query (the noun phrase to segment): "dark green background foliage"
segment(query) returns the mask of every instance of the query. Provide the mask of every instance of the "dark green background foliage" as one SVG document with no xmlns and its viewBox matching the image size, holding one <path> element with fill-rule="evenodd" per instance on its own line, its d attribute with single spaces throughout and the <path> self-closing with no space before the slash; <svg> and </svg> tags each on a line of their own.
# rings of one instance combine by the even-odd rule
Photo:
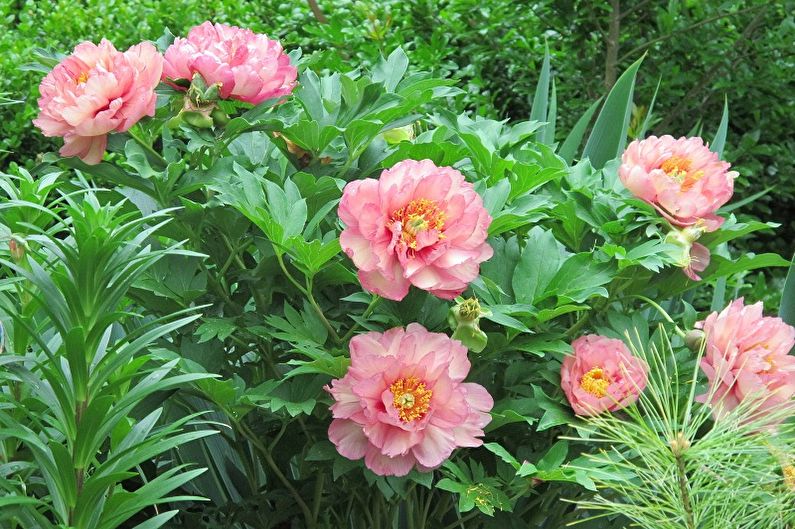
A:
<svg viewBox="0 0 795 529">
<path fill-rule="evenodd" d="M 306 3 L 140 2 L 1 4 L 17 32 L 2 33 L 4 90 L 23 102 L 4 107 L 8 171 L 0 175 L 0 315 L 8 335 L 0 373 L 0 463 L 0 510 L 0 524 L 15 519 L 22 527 L 108 529 L 255 527 L 259 529 L 426 527 L 485 529 L 557 528 L 592 515 L 560 499 L 590 500 L 599 475 L 623 483 L 627 473 L 589 459 L 593 443 L 561 438 L 583 424 L 573 417 L 559 386 L 560 363 L 573 337 L 593 332 L 642 344 L 659 343 L 679 322 L 685 330 L 732 298 L 762 299 L 791 322 L 795 308 L 760 271 L 791 265 L 773 251 L 748 252 L 749 240 L 776 227 L 748 217 L 775 218 L 748 195 L 787 175 L 787 106 L 772 101 L 786 93 L 788 37 L 783 4 L 690 5 L 666 11 L 642 0 L 618 19 L 609 4 L 489 2 L 487 9 L 474 2 L 357 4 L 324 2 L 318 15 Z M 489 234 L 494 253 L 468 291 L 487 309 L 480 324 L 489 340 L 481 352 L 471 354 L 470 380 L 486 386 L 496 400 L 484 447 L 459 452 L 436 472 L 383 479 L 338 455 L 327 439 L 330 398 L 322 387 L 348 369 L 348 339 L 364 329 L 380 331 L 417 322 L 434 332 L 450 332 L 445 316 L 450 304 L 417 290 L 400 302 L 380 301 L 363 292 L 338 239 L 341 226 L 335 207 L 347 182 L 375 176 L 404 159 L 425 159 L 457 167 L 475 186 L 492 218 Z M 299 86 L 283 105 L 218 103 L 231 120 L 207 129 L 172 121 L 183 95 L 162 86 L 156 116 L 110 138 L 107 161 L 94 166 L 48 153 L 57 146 L 30 127 L 41 68 L 17 72 L 18 65 L 34 61 L 34 45 L 66 53 L 82 38 L 109 37 L 122 49 L 142 38 L 158 39 L 165 24 L 177 35 L 207 18 L 251 27 L 282 39 L 300 69 Z M 618 181 L 617 162 L 627 136 L 642 136 L 650 130 L 701 134 L 721 153 L 727 133 L 744 176 L 735 199 L 719 212 L 727 223 L 699 239 L 714 255 L 700 282 L 687 281 L 665 237 L 669 228 L 651 206 L 632 197 Z M 697 373 L 696 356 L 673 336 L 674 365 Z M 587 107 L 609 92 L 589 132 L 573 125 Z M 611 517 L 582 524 L 583 529 L 625 528 L 626 519 Z M 783 184 L 764 198 L 780 217 L 786 208 Z M 416 138 L 393 143 L 383 134 L 409 124 Z M 737 528 L 775 528 L 758 518 Z M 659 79 L 660 89 L 652 118 L 646 114 Z M 732 120 L 724 112 L 724 93 L 732 101 Z M 786 290 L 795 292 L 795 270 Z M 669 440 L 656 444 L 668 455 Z M 553 58 L 545 59 L 545 37 Z"/>
<path fill-rule="evenodd" d="M 81 39 L 110 38 L 119 48 L 161 36 L 164 25 L 179 35 L 206 19 L 248 27 L 281 39 L 287 49 L 302 47 L 305 54 L 316 52 L 311 65 L 319 70 L 371 64 L 400 44 L 408 52 L 412 68 L 458 79 L 465 93 L 457 99 L 458 111 L 469 109 L 487 117 L 521 119 L 528 118 L 545 42 L 549 43 L 560 110 L 558 140 L 622 70 L 646 51 L 649 55 L 638 75 L 636 125 L 642 121 L 659 80 L 660 85 L 650 132 L 684 135 L 703 125 L 714 131 L 727 95 L 732 113 L 726 157 L 742 173 L 737 186 L 741 196 L 771 188 L 770 192 L 747 209 L 758 217 L 786 224 L 775 236 L 762 236 L 747 244 L 756 252 L 772 249 L 786 255 L 793 253 L 795 174 L 791 153 L 795 150 L 793 87 L 794 2 L 787 0 L 683 1 L 651 2 L 647 0 L 619 1 L 544 0 L 535 2 L 491 0 L 320 1 L 321 15 L 314 16 L 307 2 L 266 0 L 61 0 L 0 0 L 0 13 L 7 28 L 0 36 L 0 90 L 9 100 L 22 102 L 0 107 L 0 168 L 12 161 L 25 163 L 56 146 L 29 124 L 36 114 L 37 85 L 42 75 L 39 71 L 20 71 L 20 67 L 30 62 L 35 47 L 66 53 Z M 610 61 L 610 28 L 618 20 L 615 62 Z M 618 4 L 619 18 L 612 16 Z"/>
</svg>

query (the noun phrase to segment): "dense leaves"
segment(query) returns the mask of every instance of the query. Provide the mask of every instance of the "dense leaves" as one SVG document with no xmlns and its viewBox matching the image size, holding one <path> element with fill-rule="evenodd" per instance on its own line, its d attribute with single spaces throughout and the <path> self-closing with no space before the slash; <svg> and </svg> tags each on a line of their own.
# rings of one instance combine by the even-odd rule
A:
<svg viewBox="0 0 795 529">
<path fill-rule="evenodd" d="M 254 106 L 221 100 L 214 109 L 225 119 L 200 123 L 175 116 L 183 106 L 183 95 L 163 86 L 157 115 L 110 139 L 107 160 L 95 166 L 49 154 L 26 170 L 13 166 L 0 182 L 6 201 L 0 205 L 3 274 L 0 317 L 8 333 L 8 356 L 1 356 L 0 456 L 0 515 L 23 527 L 287 527 L 558 527 L 580 520 L 584 527 L 625 527 L 623 518 L 589 521 L 591 514 L 559 499 L 590 500 L 598 483 L 616 482 L 608 461 L 594 462 L 584 423 L 572 413 L 559 386 L 560 363 L 573 337 L 591 331 L 643 344 L 672 331 L 674 321 L 691 328 L 700 309 L 719 308 L 739 290 L 758 295 L 743 279 L 750 271 L 791 264 L 776 253 L 738 253 L 728 242 L 778 227 L 726 210 L 727 223 L 700 239 L 714 254 L 700 284 L 685 277 L 666 235 L 671 228 L 651 206 L 631 196 L 619 181 L 617 157 L 638 129 L 633 117 L 636 82 L 648 60 L 632 64 L 583 116 L 569 108 L 550 72 L 559 62 L 539 54 L 542 71 L 529 120 L 496 120 L 493 112 L 463 113 L 454 110 L 462 99 L 477 107 L 481 93 L 412 62 L 401 47 L 376 60 L 366 47 L 348 52 L 370 68 L 355 69 L 330 52 L 291 57 L 300 69 L 299 86 L 291 97 Z M 492 218 L 488 241 L 495 253 L 463 296 L 479 299 L 479 352 L 470 351 L 471 381 L 485 386 L 496 400 L 483 447 L 459 450 L 437 470 L 399 478 L 377 476 L 360 462 L 341 457 L 327 439 L 330 398 L 323 387 L 348 370 L 348 340 L 357 333 L 419 323 L 432 331 L 453 334 L 447 314 L 456 305 L 415 289 L 399 303 L 363 291 L 352 262 L 340 249 L 337 207 L 345 185 L 354 180 L 374 177 L 404 159 L 427 159 L 459 169 L 480 195 Z M 344 43 L 343 5 L 322 37 Z M 695 358 L 678 336 L 671 347 L 683 365 L 695 366 Z M 728 121 L 713 120 L 714 148 L 725 141 Z M 368 26 L 383 46 L 386 29 L 375 16 Z"/>
</svg>

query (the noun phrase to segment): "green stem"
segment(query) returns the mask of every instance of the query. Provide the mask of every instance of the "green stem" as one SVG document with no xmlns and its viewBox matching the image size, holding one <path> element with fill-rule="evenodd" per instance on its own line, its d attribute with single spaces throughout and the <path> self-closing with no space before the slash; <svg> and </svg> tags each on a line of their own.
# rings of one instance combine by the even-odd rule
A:
<svg viewBox="0 0 795 529">
<path fill-rule="evenodd" d="M 675 456 L 676 461 L 678 481 L 681 500 L 685 511 L 686 525 L 686 529 L 695 529 L 695 526 L 687 478 L 683 457 L 681 454 Z"/>
<path fill-rule="evenodd" d="M 382 299 L 380 296 L 375 295 L 366 309 L 362 315 L 362 319 L 367 319 L 373 312 Z M 348 342 L 355 332 L 361 326 L 357 321 L 351 328 L 341 339 L 341 343 L 343 344 Z"/>
<path fill-rule="evenodd" d="M 652 306 L 654 308 L 662 315 L 665 320 L 674 326 L 675 332 L 681 337 L 683 338 L 687 335 L 684 331 L 680 329 L 676 323 L 666 311 L 658 304 L 654 301 L 644 296 L 640 295 L 631 295 L 630 298 L 636 298 L 641 300 Z"/>
<path fill-rule="evenodd" d="M 575 322 L 575 324 L 570 327 L 566 334 L 567 337 L 572 337 L 589 321 L 591 316 L 591 312 L 589 311 Z"/>
<path fill-rule="evenodd" d="M 302 497 L 278 467 L 267 447 L 262 443 L 256 435 L 242 420 L 234 423 L 257 450 L 278 479 L 293 497 L 303 514 L 307 523 L 307 527 L 312 528 L 317 527 L 313 521 L 312 512 Z"/>
<path fill-rule="evenodd" d="M 327 319 L 321 308 L 315 299 L 312 293 L 312 277 L 307 277 L 307 286 L 303 287 L 290 273 L 287 269 L 280 250 L 274 246 L 274 250 L 279 266 L 287 278 L 307 299 L 321 320 L 323 324 L 336 344 L 340 344 L 341 342 L 338 334 Z"/>
<path fill-rule="evenodd" d="M 312 516 L 314 524 L 317 525 L 322 498 L 323 490 L 325 479 L 325 474 L 319 472 L 316 479 L 315 486 L 313 501 Z"/>
<path fill-rule="evenodd" d="M 305 296 L 308 298 L 309 294 L 307 290 L 297 281 L 287 269 L 283 259 L 282 254 L 280 250 L 274 246 L 274 251 L 279 265 L 286 278 Z"/>
<path fill-rule="evenodd" d="M 427 526 L 427 520 L 428 520 L 433 497 L 433 489 L 422 492 L 425 498 L 424 507 L 422 511 L 422 516 L 420 522 L 419 527 L 423 528 Z"/>
<path fill-rule="evenodd" d="M 342 342 L 337 332 L 330 323 L 325 316 L 322 309 L 313 296 L 313 281 L 312 277 L 307 277 L 307 298 L 311 306 L 313 307 L 331 336 L 333 341 L 338 345 L 342 343 Z"/>
<path fill-rule="evenodd" d="M 286 430 L 288 424 L 286 421 L 282 423 L 280 430 L 274 438 L 268 447 L 268 451 L 271 453 L 273 452 L 276 446 L 281 439 Z"/>
<path fill-rule="evenodd" d="M 218 273 L 219 276 L 224 276 L 233 262 L 236 262 L 242 270 L 246 270 L 245 264 L 240 257 L 240 253 L 248 247 L 250 243 L 248 243 L 234 247 L 233 246 L 225 234 L 221 234 L 224 242 L 229 252 L 229 255 L 225 262 L 222 266 Z"/>
<path fill-rule="evenodd" d="M 132 128 L 127 131 L 131 138 L 139 144 L 147 153 L 153 157 L 165 168 L 168 164 L 167 160 L 159 153 L 154 150 L 152 146 L 134 133 Z"/>
<path fill-rule="evenodd" d="M 460 513 L 456 512 L 458 519 L 444 527 L 444 529 L 455 529 L 456 527 L 465 528 L 464 523 L 478 516 L 479 512 L 477 509 L 474 509 L 465 516 L 461 517 Z"/>
</svg>

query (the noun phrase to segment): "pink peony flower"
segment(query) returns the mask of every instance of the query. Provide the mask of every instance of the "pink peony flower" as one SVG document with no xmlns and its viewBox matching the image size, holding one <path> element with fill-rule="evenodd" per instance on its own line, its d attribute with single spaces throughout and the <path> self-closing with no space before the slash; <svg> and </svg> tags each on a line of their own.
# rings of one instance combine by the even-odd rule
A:
<svg viewBox="0 0 795 529">
<path fill-rule="evenodd" d="M 659 138 L 652 136 L 644 140 L 633 141 L 624 152 L 619 170 L 619 178 L 634 195 L 652 205 L 673 225 L 681 227 L 694 226 L 709 232 L 717 230 L 725 220 L 714 213 L 732 197 L 734 180 L 738 173 L 734 171 L 728 171 L 730 164 L 720 160 L 717 154 L 710 151 L 700 137 L 675 139 L 667 135 Z"/>
<path fill-rule="evenodd" d="M 132 47 L 125 52 L 120 52 L 108 41 L 103 39 L 99 45 L 88 42 L 79 43 L 72 54 L 54 68 L 40 83 L 39 116 L 32 122 L 48 137 L 58 136 L 64 138 L 64 145 L 59 152 L 63 156 L 77 156 L 90 165 L 101 162 L 107 144 L 107 135 L 112 132 L 124 132 L 145 116 L 154 116 L 156 97 L 154 90 L 159 82 L 163 66 L 163 58 L 152 44 L 145 42 Z"/>
<path fill-rule="evenodd" d="M 783 322 L 779 317 L 764 317 L 762 302 L 747 306 L 741 298 L 734 301 L 720 313 L 714 312 L 703 321 L 697 323 L 696 327 L 704 330 L 706 337 L 705 353 L 701 361 L 701 368 L 708 378 L 710 390 L 706 394 L 698 396 L 697 400 L 711 406 L 716 420 L 748 398 L 760 399 L 759 410 L 768 410 L 791 400 L 795 392 L 795 357 L 788 354 L 795 344 L 795 328 Z"/>
<path fill-rule="evenodd" d="M 264 35 L 255 33 L 249 30 L 223 24 L 214 24 L 208 21 L 191 29 L 187 38 L 176 38 L 174 42 L 165 52 L 164 80 L 192 80 L 195 73 L 199 73 L 208 85 L 220 84 L 220 96 L 225 99 L 231 98 L 250 103 L 257 104 L 267 99 L 289 95 L 296 85 L 297 70 L 291 63 L 278 41 L 269 39 Z"/>
<path fill-rule="evenodd" d="M 623 408 L 636 401 L 646 385 L 648 368 L 643 360 L 632 355 L 623 341 L 598 335 L 585 335 L 572 342 L 573 354 L 564 358 L 561 371 L 561 386 L 571 406 L 576 414 L 589 416 L 599 414 L 605 411 L 615 411 Z"/>
<path fill-rule="evenodd" d="M 350 341 L 351 365 L 346 375 L 325 388 L 336 400 L 331 409 L 334 419 L 329 428 L 329 437 L 341 455 L 352 460 L 364 458 L 366 466 L 378 475 L 406 475 L 415 466 L 422 472 L 440 466 L 457 447 L 474 447 L 482 445 L 483 428 L 492 420 L 489 413 L 494 401 L 485 388 L 477 384 L 463 382 L 470 369 L 466 348 L 459 342 L 441 333 L 431 333 L 419 324 L 410 324 L 406 329 L 394 328 L 384 333 L 370 332 L 356 336 Z"/>
<path fill-rule="evenodd" d="M 485 242 L 491 218 L 485 209 L 481 198 L 460 172 L 450 167 L 438 167 L 430 160 L 404 160 L 382 173 L 379 179 L 367 179 L 351 182 L 345 187 L 339 209 L 339 217 L 346 226 L 340 236 L 341 246 L 359 269 L 358 275 L 364 289 L 393 300 L 401 300 L 406 296 L 411 284 L 444 299 L 452 299 L 461 294 L 478 275 L 480 263 L 490 258 L 494 250 Z"/>
</svg>

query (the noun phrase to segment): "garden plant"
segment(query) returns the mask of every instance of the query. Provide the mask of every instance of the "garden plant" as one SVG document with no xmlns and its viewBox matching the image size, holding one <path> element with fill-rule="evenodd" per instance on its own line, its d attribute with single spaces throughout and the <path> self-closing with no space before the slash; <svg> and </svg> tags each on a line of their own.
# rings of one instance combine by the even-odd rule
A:
<svg viewBox="0 0 795 529">
<path fill-rule="evenodd" d="M 540 71 L 527 120 L 499 120 L 453 109 L 467 91 L 449 77 L 415 69 L 399 46 L 368 67 L 315 68 L 317 57 L 245 28 L 207 21 L 179 34 L 118 48 L 109 40 L 79 42 L 68 54 L 39 52 L 37 69 L 43 71 L 34 126 L 60 148 L 0 173 L 0 527 L 12 529 L 299 528 L 515 528 L 782 529 L 795 527 L 795 439 L 790 419 L 795 391 L 795 277 L 786 284 L 778 316 L 730 286 L 732 277 L 791 265 L 776 252 L 735 251 L 734 242 L 779 227 L 740 212 L 761 195 L 737 196 L 734 183 L 742 175 L 722 158 L 729 128 L 729 107 L 700 135 L 647 134 L 655 117 L 653 99 L 642 121 L 632 111 L 637 74 L 652 57 L 639 56 L 585 112 L 572 117 L 557 94 L 549 51 L 533 58 Z"/>
</svg>

